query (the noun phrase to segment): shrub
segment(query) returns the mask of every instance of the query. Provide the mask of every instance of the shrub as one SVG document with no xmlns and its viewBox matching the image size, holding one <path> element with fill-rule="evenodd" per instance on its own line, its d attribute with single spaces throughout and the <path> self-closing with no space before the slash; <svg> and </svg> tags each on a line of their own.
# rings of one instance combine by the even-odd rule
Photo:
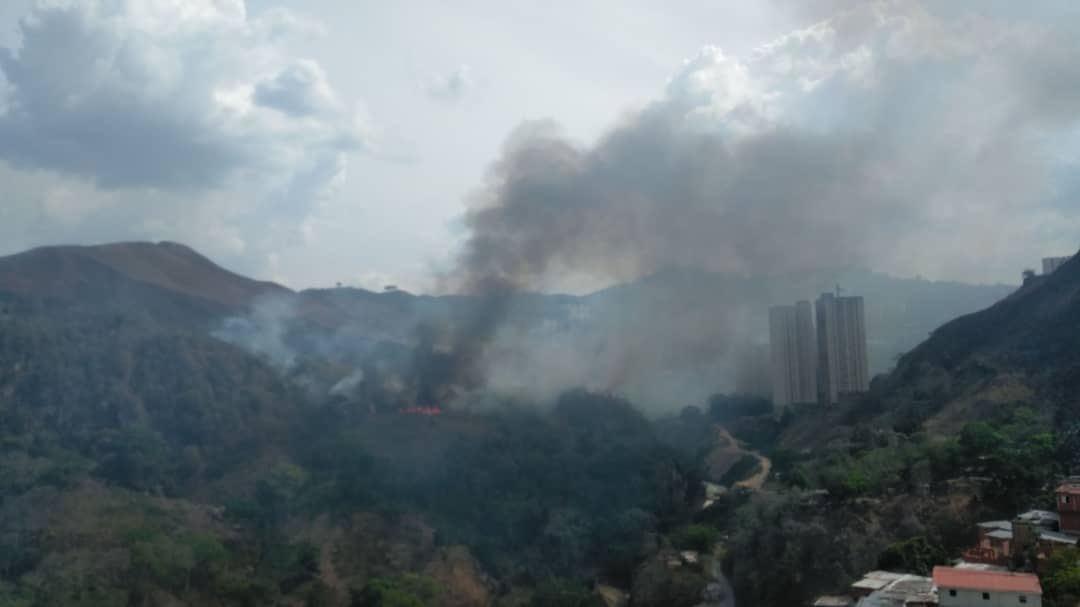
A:
<svg viewBox="0 0 1080 607">
<path fill-rule="evenodd" d="M 351 594 L 351 607 L 427 607 L 432 605 L 438 594 L 438 588 L 434 581 L 428 578 L 413 574 L 406 574 L 395 577 L 376 577 L 369 580 L 365 585 L 358 589 L 354 589 Z"/>
<path fill-rule="evenodd" d="M 696 550 L 702 552 L 709 551 L 714 544 L 719 540 L 719 531 L 711 526 L 701 525 L 689 525 L 679 529 L 672 534 L 671 539 L 672 543 L 676 548 L 683 549 Z"/>
<path fill-rule="evenodd" d="M 945 564 L 947 555 L 942 547 L 930 541 L 925 537 L 919 536 L 890 545 L 879 557 L 878 567 L 884 570 L 910 573 L 924 576 L 929 575 L 935 565 Z"/>
</svg>

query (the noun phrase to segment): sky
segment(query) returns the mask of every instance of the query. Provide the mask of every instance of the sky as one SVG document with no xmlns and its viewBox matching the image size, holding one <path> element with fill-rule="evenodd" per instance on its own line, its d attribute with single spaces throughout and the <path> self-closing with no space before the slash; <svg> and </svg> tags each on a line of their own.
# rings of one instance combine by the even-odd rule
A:
<svg viewBox="0 0 1080 607">
<path fill-rule="evenodd" d="M 521 287 L 581 291 L 674 265 L 756 274 L 828 265 L 857 265 L 904 276 L 1011 284 L 1043 256 L 1074 253 L 1077 247 L 1080 146 L 1080 10 L 1071 2 L 679 1 L 600 0 L 589 2 L 494 0 L 371 2 L 316 0 L 5 0 L 0 12 L 0 255 L 42 245 L 168 239 L 188 244 L 231 269 L 298 288 L 344 284 L 379 289 L 388 283 L 419 291 L 443 288 L 460 267 L 524 275 Z"/>
</svg>

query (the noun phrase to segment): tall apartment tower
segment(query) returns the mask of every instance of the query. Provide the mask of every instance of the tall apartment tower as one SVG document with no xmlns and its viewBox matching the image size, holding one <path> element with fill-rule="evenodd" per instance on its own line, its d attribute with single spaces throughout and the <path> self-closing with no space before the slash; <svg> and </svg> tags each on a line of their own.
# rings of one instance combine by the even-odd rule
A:
<svg viewBox="0 0 1080 607">
<path fill-rule="evenodd" d="M 817 375 L 818 402 L 825 404 L 837 403 L 839 395 L 867 391 L 869 385 L 864 307 L 863 297 L 843 297 L 826 292 L 817 299 L 816 308 L 818 360 Z"/>
<path fill-rule="evenodd" d="M 737 349 L 735 360 L 735 391 L 739 394 L 767 399 L 771 397 L 772 384 L 771 377 L 771 355 L 769 345 L 746 341 Z"/>
<path fill-rule="evenodd" d="M 809 301 L 800 301 L 794 306 L 779 306 L 770 308 L 770 339 L 772 394 L 774 406 L 783 407 L 793 404 L 814 402 L 817 396 L 817 379 L 815 359 L 816 351 L 812 309 Z"/>
</svg>

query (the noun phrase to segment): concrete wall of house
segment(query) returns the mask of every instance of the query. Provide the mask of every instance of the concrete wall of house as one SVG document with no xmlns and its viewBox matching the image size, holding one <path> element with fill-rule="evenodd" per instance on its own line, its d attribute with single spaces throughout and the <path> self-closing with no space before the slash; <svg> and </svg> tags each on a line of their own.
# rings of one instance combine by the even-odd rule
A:
<svg viewBox="0 0 1080 607">
<path fill-rule="evenodd" d="M 1074 492 L 1059 491 L 1057 494 L 1057 509 L 1060 514 L 1064 514 L 1068 512 L 1075 512 L 1080 511 L 1080 495 Z"/>
<path fill-rule="evenodd" d="M 939 607 L 1041 607 L 1041 596 L 1036 594 L 1030 594 L 1010 592 L 972 590 L 966 589 L 951 589 L 942 587 L 938 589 Z M 984 599 L 984 592 L 989 597 Z"/>
<path fill-rule="evenodd" d="M 1080 532 L 1080 512 L 1070 511 L 1060 513 L 1060 529 L 1062 532 L 1075 534 Z M 1072 499 L 1076 499 L 1075 495 Z"/>
<path fill-rule="evenodd" d="M 1059 489 L 1056 493 L 1057 508 L 1060 518 L 1060 530 L 1067 533 L 1080 533 L 1080 494 L 1074 490 L 1067 490 L 1072 487 L 1065 486 L 1065 490 Z"/>
</svg>

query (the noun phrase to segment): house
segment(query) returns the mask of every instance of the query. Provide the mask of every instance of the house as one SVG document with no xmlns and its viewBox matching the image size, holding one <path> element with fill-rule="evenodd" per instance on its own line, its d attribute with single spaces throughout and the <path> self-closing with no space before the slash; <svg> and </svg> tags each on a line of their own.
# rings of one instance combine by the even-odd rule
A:
<svg viewBox="0 0 1080 607">
<path fill-rule="evenodd" d="M 963 555 L 964 561 L 1001 565 L 1006 564 L 1012 552 L 1013 522 L 1006 520 L 996 520 L 977 523 L 978 537 L 978 545 Z"/>
<path fill-rule="evenodd" d="M 964 553 L 963 560 L 970 562 L 1003 565 L 1032 556 L 1036 565 L 1044 561 L 1056 549 L 1077 544 L 1078 536 L 1058 531 L 1060 523 L 1060 513 L 1038 510 L 1032 510 L 1019 515 L 1011 521 L 1005 520 L 997 520 L 978 523 L 978 545 Z"/>
<path fill-rule="evenodd" d="M 1056 490 L 1057 511 L 1060 516 L 1060 531 L 1070 534 L 1080 535 L 1080 479 L 1071 478 L 1059 484 Z"/>
<path fill-rule="evenodd" d="M 1023 573 L 966 569 L 939 566 L 933 569 L 933 584 L 936 589 L 939 607 L 1041 607 L 1042 590 L 1037 576 L 1029 573 Z"/>
<path fill-rule="evenodd" d="M 1017 520 L 1027 522 L 1037 526 L 1052 530 L 1058 530 L 1060 526 L 1060 517 L 1059 513 L 1045 510 L 1030 510 L 1017 516 Z"/>
</svg>

